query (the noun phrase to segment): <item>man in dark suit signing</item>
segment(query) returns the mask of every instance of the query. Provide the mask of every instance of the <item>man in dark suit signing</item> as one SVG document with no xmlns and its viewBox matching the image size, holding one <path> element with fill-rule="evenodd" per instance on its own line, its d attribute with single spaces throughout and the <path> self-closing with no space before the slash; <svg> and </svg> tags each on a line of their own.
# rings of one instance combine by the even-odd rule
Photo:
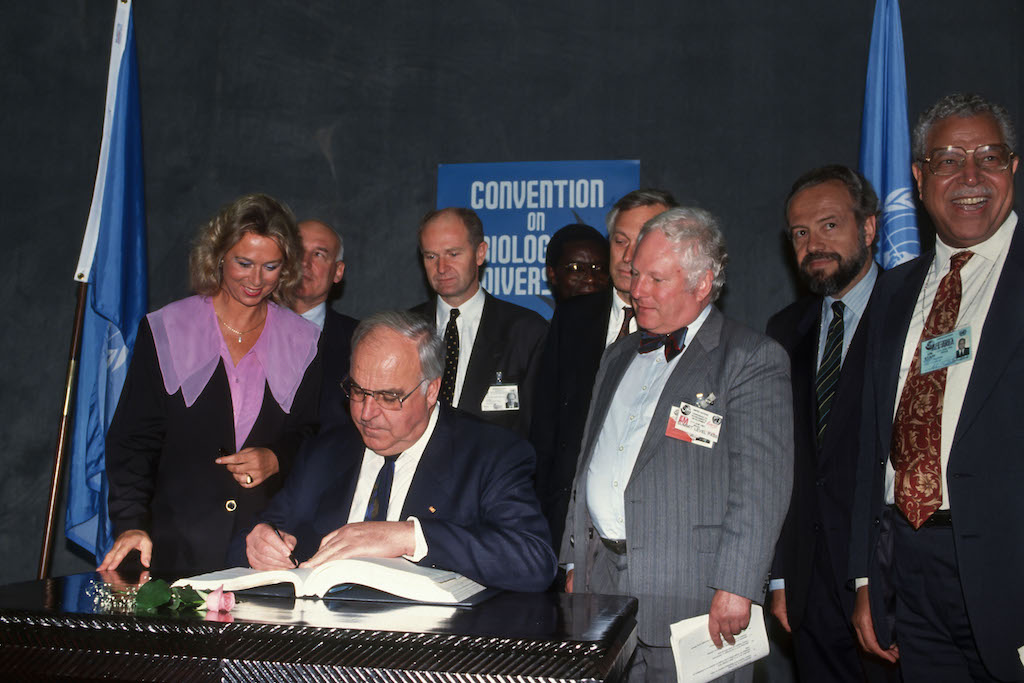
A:
<svg viewBox="0 0 1024 683">
<path fill-rule="evenodd" d="M 801 681 L 856 682 L 885 679 L 881 661 L 863 661 L 851 623 L 854 593 L 847 584 L 850 519 L 858 454 L 866 324 L 862 324 L 879 271 L 872 257 L 879 200 L 867 179 L 845 166 L 832 165 L 810 170 L 795 181 L 786 200 L 786 219 L 799 275 L 811 293 L 776 314 L 768 321 L 767 334 L 781 343 L 790 355 L 794 412 L 794 480 L 792 501 L 777 547 L 772 573 L 772 612 L 786 630 L 792 632 Z"/>
<path fill-rule="evenodd" d="M 937 231 L 935 249 L 880 276 L 869 314 L 861 445 L 852 531 L 850 575 L 858 587 L 853 618 L 858 637 L 867 651 L 900 663 L 905 682 L 1024 681 L 1024 516 L 1021 393 L 1024 376 L 1024 238 L 1014 207 L 1014 175 L 1018 167 L 1013 126 L 1005 109 L 976 95 L 953 94 L 940 100 L 919 119 L 913 134 L 913 175 L 922 201 Z M 971 353 L 956 358 L 957 340 L 964 338 Z"/>
<path fill-rule="evenodd" d="M 539 591 L 548 587 L 556 571 L 556 560 L 549 544 L 547 527 L 532 489 L 534 455 L 529 445 L 511 433 L 453 409 L 437 405 L 443 366 L 443 348 L 430 323 L 409 312 L 384 312 L 365 319 L 354 334 L 351 376 L 345 383 L 354 423 L 338 423 L 308 442 L 281 492 L 276 495 L 244 541 L 244 556 L 252 567 L 262 569 L 292 567 L 291 554 L 306 568 L 347 557 L 404 557 L 420 564 L 456 571 L 486 586 L 521 591 Z M 231 553 L 240 562 L 243 548 L 239 537 Z"/>
<path fill-rule="evenodd" d="M 616 202 L 606 218 L 610 247 L 609 269 L 613 286 L 612 290 L 577 296 L 560 301 L 553 316 L 541 359 L 529 439 L 537 451 L 537 492 L 551 529 L 554 548 L 560 548 L 572 482 L 576 471 L 585 422 L 600 361 L 606 347 L 637 329 L 629 292 L 631 280 L 630 270 L 637 237 L 644 223 L 654 216 L 678 204 L 668 191 L 649 188 L 631 191 Z"/>
<path fill-rule="evenodd" d="M 303 245 L 303 278 L 292 305 L 294 311 L 322 329 L 319 345 L 323 368 L 323 380 L 321 385 L 320 424 L 328 424 L 338 418 L 347 419 L 339 383 L 347 376 L 350 357 L 350 342 L 358 320 L 335 311 L 327 301 L 333 286 L 341 282 L 345 269 L 342 238 L 332 227 L 320 221 L 310 220 L 298 223 Z"/>
<path fill-rule="evenodd" d="M 730 641 L 750 624 L 751 602 L 763 603 L 774 546 L 788 506 L 792 479 L 792 417 L 787 356 L 778 343 L 725 317 L 713 305 L 725 281 L 726 246 L 716 220 L 702 209 L 676 207 L 644 224 L 632 263 L 631 295 L 641 330 L 612 345 L 606 352 L 596 381 L 562 546 L 562 561 L 575 564 L 568 576 L 567 591 L 634 595 L 639 599 L 638 645 L 628 680 L 673 681 L 676 672 L 669 643 L 670 623 L 709 613 L 709 635 L 717 645 Z M 752 680 L 752 666 L 746 666 L 727 680 Z"/>
<path fill-rule="evenodd" d="M 434 323 L 445 344 L 445 367 L 439 397 L 441 404 L 458 407 L 487 421 L 513 430 L 524 436 L 528 435 L 534 387 L 547 322 L 537 313 L 494 297 L 480 287 L 479 275 L 486 258 L 487 248 L 480 219 L 474 211 L 464 208 L 447 208 L 429 212 L 422 220 L 419 229 L 419 244 L 427 279 L 437 296 L 412 309 Z M 509 393 L 515 394 L 517 401 L 507 401 Z"/>
</svg>

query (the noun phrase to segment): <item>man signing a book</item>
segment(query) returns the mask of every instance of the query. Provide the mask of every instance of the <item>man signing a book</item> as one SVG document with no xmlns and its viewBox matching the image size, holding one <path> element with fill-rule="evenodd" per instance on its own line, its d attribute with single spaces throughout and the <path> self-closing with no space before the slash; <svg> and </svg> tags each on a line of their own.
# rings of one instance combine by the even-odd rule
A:
<svg viewBox="0 0 1024 683">
<path fill-rule="evenodd" d="M 286 483 L 251 530 L 236 537 L 229 557 L 257 569 L 316 567 L 333 560 L 354 557 L 404 557 L 421 565 L 456 571 L 486 586 L 516 591 L 542 591 L 553 581 L 557 561 L 550 547 L 549 532 L 531 483 L 536 459 L 530 445 L 514 433 L 483 422 L 458 410 L 437 404 L 444 364 L 444 346 L 430 322 L 407 312 L 382 312 L 365 319 L 354 332 L 350 376 L 341 384 L 350 402 L 353 423 L 335 425 L 306 442 Z"/>
</svg>

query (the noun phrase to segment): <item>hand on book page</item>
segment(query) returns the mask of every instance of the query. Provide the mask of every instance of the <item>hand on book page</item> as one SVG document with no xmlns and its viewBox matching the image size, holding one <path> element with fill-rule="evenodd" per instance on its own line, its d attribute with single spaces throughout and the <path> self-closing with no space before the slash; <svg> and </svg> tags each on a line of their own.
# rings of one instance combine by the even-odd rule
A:
<svg viewBox="0 0 1024 683">
<path fill-rule="evenodd" d="M 415 553 L 415 537 L 413 521 L 403 522 L 360 522 L 347 524 L 328 534 L 322 539 L 319 550 L 307 561 L 299 565 L 304 568 L 318 567 L 330 561 L 355 557 L 369 557 L 392 558 Z"/>
</svg>

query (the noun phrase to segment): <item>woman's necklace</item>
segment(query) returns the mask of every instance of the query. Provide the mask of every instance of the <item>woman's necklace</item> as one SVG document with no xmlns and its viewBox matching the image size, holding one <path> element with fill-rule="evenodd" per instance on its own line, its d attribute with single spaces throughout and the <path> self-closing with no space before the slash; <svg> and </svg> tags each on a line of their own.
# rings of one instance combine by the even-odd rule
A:
<svg viewBox="0 0 1024 683">
<path fill-rule="evenodd" d="M 242 344 L 243 336 L 259 328 L 265 321 L 266 317 L 254 326 L 248 330 L 240 331 L 227 324 L 219 315 L 215 313 L 220 323 L 228 330 L 237 336 L 237 342 Z"/>
</svg>

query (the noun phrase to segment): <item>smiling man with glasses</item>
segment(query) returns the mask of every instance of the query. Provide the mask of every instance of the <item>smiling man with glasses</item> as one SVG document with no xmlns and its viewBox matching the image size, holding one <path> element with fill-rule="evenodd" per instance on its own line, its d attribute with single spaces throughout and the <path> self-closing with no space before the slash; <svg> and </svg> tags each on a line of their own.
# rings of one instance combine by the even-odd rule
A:
<svg viewBox="0 0 1024 683">
<path fill-rule="evenodd" d="M 1024 458 L 1021 454 L 1020 386 L 1024 378 L 1024 237 L 1013 209 L 1016 138 L 1007 110 L 976 95 L 953 94 L 942 99 L 922 116 L 914 130 L 914 175 L 922 201 L 937 231 L 935 250 L 880 276 L 869 314 L 860 454 L 853 516 L 850 572 L 858 587 L 853 619 L 860 643 L 870 653 L 899 663 L 905 681 L 1024 681 L 1020 652 L 1024 652 L 1024 497 Z"/>
<path fill-rule="evenodd" d="M 275 497 L 252 531 L 237 537 L 231 554 L 233 561 L 260 569 L 293 567 L 292 555 L 306 568 L 348 557 L 404 557 L 420 564 L 456 571 L 486 586 L 521 591 L 545 590 L 555 575 L 556 563 L 547 528 L 532 487 L 534 452 L 527 443 L 511 432 L 483 422 L 460 411 L 439 404 L 438 396 L 444 364 L 443 345 L 430 322 L 411 312 L 383 312 L 364 320 L 354 333 L 351 372 L 341 386 L 350 403 L 352 422 L 333 426 L 307 443 L 283 490 Z"/>
</svg>

